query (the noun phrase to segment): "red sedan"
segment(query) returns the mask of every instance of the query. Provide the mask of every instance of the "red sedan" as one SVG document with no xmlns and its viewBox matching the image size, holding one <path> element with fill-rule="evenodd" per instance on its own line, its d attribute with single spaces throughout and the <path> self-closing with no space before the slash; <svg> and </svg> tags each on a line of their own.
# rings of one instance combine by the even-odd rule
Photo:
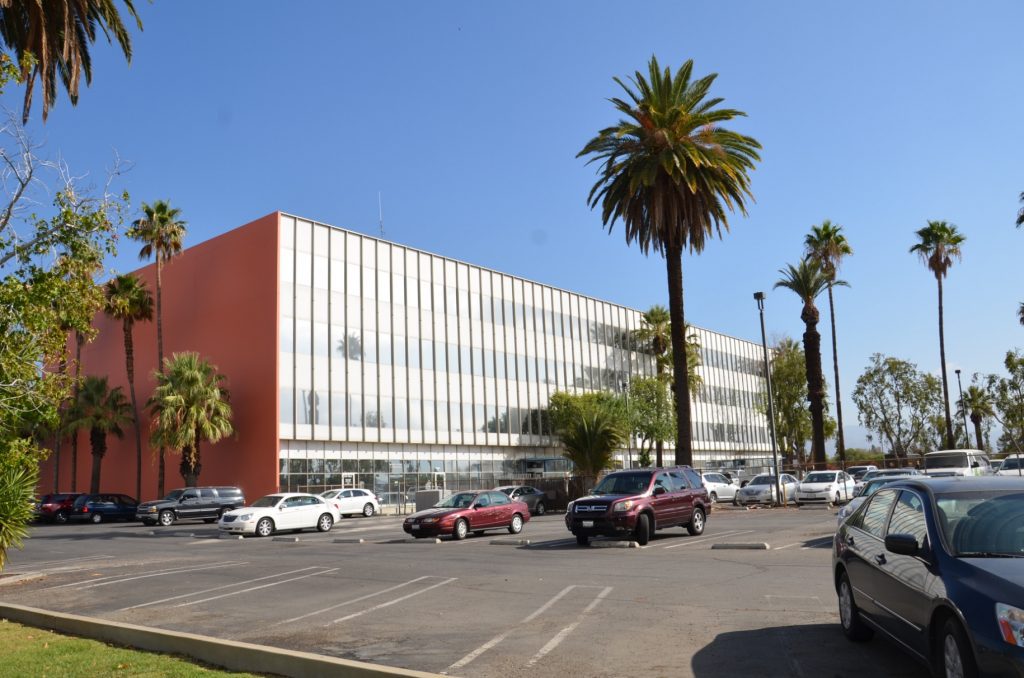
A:
<svg viewBox="0 0 1024 678">
<path fill-rule="evenodd" d="M 403 528 L 405 532 L 417 538 L 451 534 L 455 540 L 462 540 L 471 532 L 478 535 L 492 529 L 506 528 L 511 534 L 518 534 L 530 516 L 529 508 L 524 502 L 512 500 L 501 491 L 458 492 L 429 509 L 412 514 L 404 521 Z"/>
</svg>

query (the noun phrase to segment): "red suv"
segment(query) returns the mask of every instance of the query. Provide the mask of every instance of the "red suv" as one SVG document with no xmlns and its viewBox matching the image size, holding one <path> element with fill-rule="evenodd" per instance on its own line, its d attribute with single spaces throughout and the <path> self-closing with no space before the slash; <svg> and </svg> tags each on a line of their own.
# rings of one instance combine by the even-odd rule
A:
<svg viewBox="0 0 1024 678">
<path fill-rule="evenodd" d="M 654 531 L 677 526 L 685 527 L 691 535 L 700 535 L 704 530 L 707 516 L 711 509 L 711 503 L 700 474 L 687 466 L 668 468 L 653 468 L 619 471 L 607 474 L 589 494 L 570 503 L 565 516 L 566 526 L 576 537 L 577 543 L 582 546 L 588 545 L 590 537 L 600 535 L 615 538 L 631 538 L 641 545 L 647 544 Z"/>
<path fill-rule="evenodd" d="M 58 493 L 42 495 L 34 508 L 34 514 L 37 520 L 44 520 L 59 523 L 66 523 L 71 512 L 74 502 L 81 493 Z"/>
</svg>

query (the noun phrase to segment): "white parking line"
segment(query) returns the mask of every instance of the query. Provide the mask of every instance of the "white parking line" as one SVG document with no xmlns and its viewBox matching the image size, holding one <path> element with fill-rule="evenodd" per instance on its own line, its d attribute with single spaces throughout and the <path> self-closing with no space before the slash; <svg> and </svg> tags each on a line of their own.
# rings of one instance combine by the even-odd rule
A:
<svg viewBox="0 0 1024 678">
<path fill-rule="evenodd" d="M 114 575 L 104 577 L 45 588 L 39 590 L 48 590 L 75 587 L 86 589 L 140 579 L 211 569 L 222 567 L 242 565 L 247 564 L 247 561 L 228 561 L 210 565 L 191 567 L 180 567 L 158 570 L 141 575 L 132 576 Z"/>
<path fill-rule="evenodd" d="M 16 565 L 14 570 L 8 570 L 7 574 L 14 574 L 19 573 L 18 567 L 37 567 L 47 565 L 64 565 L 81 563 L 83 562 L 114 558 L 116 556 L 106 555 L 96 555 L 83 557 L 71 556 L 61 559 L 28 563 Z"/>
<path fill-rule="evenodd" d="M 798 542 L 789 544 L 783 546 L 775 547 L 771 550 L 780 550 L 792 547 L 797 545 L 801 543 L 802 542 Z"/>
<path fill-rule="evenodd" d="M 364 595 L 347 601 L 289 619 L 278 622 L 273 625 L 277 625 L 295 622 L 306 618 L 331 611 L 338 608 L 358 602 L 399 589 L 417 582 L 430 578 L 429 576 L 421 576 L 403 583 L 369 594 Z"/>
<path fill-rule="evenodd" d="M 457 578 L 448 578 L 446 580 L 388 602 L 382 603 L 362 611 L 348 615 L 330 622 L 332 624 L 343 622 L 377 610 L 385 608 L 398 603 L 457 580 Z"/>
<path fill-rule="evenodd" d="M 242 585 L 258 581 L 284 576 L 317 568 L 317 565 L 258 578 L 242 582 L 233 583 L 198 591 L 165 598 L 149 602 L 127 607 L 116 610 L 119 612 L 146 607 L 206 593 Z"/>
<path fill-rule="evenodd" d="M 743 531 L 732 531 L 692 540 L 688 540 L 684 542 L 663 547 L 663 548 L 668 549 L 677 548 L 714 540 L 726 537 L 732 537 L 753 532 L 753 530 L 747 530 Z"/>
<path fill-rule="evenodd" d="M 172 607 L 183 607 L 212 601 L 257 590 L 263 589 L 282 584 L 336 571 L 341 568 L 331 568 L 293 578 L 240 590 L 203 599 L 178 604 Z"/>
<path fill-rule="evenodd" d="M 531 667 L 553 650 L 570 634 L 574 631 L 588 614 L 606 597 L 611 593 L 614 587 L 605 587 L 598 595 L 581 613 L 575 621 L 560 631 L 531 658 L 527 664 L 527 667 Z"/>
</svg>

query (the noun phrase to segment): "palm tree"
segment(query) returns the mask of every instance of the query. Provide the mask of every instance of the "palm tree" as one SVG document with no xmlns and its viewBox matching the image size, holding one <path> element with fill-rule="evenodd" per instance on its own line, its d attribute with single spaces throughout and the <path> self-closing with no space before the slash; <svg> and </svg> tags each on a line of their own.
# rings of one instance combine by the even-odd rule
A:
<svg viewBox="0 0 1024 678">
<path fill-rule="evenodd" d="M 586 487 L 591 487 L 601 471 L 611 466 L 614 452 L 625 442 L 627 433 L 623 428 L 619 417 L 607 408 L 595 407 L 578 412 L 560 431 L 560 437 L 564 446 L 563 455 L 572 462 L 579 473 L 585 479 Z"/>
<path fill-rule="evenodd" d="M 72 406 L 69 416 L 68 429 L 73 432 L 88 428 L 92 453 L 92 469 L 90 485 L 90 494 L 99 492 L 102 460 L 107 450 L 107 435 L 112 433 L 119 438 L 123 437 L 123 426 L 132 421 L 129 406 L 120 387 L 110 389 L 106 377 L 87 376 L 83 382 L 77 400 Z"/>
<path fill-rule="evenodd" d="M 956 226 L 943 221 L 928 221 L 927 226 L 917 231 L 916 235 L 919 241 L 910 248 L 910 252 L 918 254 L 921 260 L 936 278 L 938 291 L 938 313 L 940 356 L 947 449 L 954 449 L 955 445 L 950 414 L 949 395 L 944 342 L 943 297 L 943 286 L 942 282 L 954 260 L 962 258 L 961 246 L 966 238 L 958 231 Z"/>
<path fill-rule="evenodd" d="M 36 0 L 4 0 L 0 5 L 0 37 L 7 48 L 13 52 L 16 63 L 20 68 L 20 80 L 27 83 L 23 111 L 23 122 L 27 122 L 32 101 L 35 79 L 39 79 L 43 89 L 43 121 L 56 99 L 56 81 L 58 74 L 73 104 L 77 103 L 80 79 L 84 73 L 86 84 L 92 83 L 92 60 L 89 50 L 90 44 L 96 41 L 98 27 L 109 41 L 112 35 L 117 41 L 126 59 L 130 64 L 132 53 L 130 37 L 113 0 L 50 0 L 43 2 Z M 135 0 L 124 0 L 124 4 L 141 31 L 142 25 L 133 4 Z"/>
<path fill-rule="evenodd" d="M 1024 206 L 1018 212 L 1016 222 L 1016 226 L 1019 228 L 1024 225 Z M 1020 202 L 1024 204 L 1024 191 L 1020 195 Z"/>
<path fill-rule="evenodd" d="M 144 216 L 134 222 L 132 227 L 128 232 L 128 236 L 144 243 L 139 253 L 140 259 L 146 260 L 155 255 L 157 284 L 156 291 L 157 353 L 159 370 L 163 368 L 162 281 L 163 265 L 182 250 L 186 222 L 180 219 L 180 209 L 171 207 L 166 201 L 159 200 L 150 205 L 143 202 L 142 209 Z M 158 481 L 157 496 L 164 496 L 165 471 L 164 448 L 160 447 L 158 458 Z"/>
<path fill-rule="evenodd" d="M 1024 325 L 1024 301 L 1019 306 L 1017 313 L 1018 319 L 1021 325 Z"/>
<path fill-rule="evenodd" d="M 959 406 L 957 416 L 962 417 L 965 411 L 974 425 L 977 449 L 985 450 L 982 433 L 982 423 L 984 418 L 995 416 L 994 404 L 990 395 L 982 386 L 971 385 L 963 393 Z"/>
<path fill-rule="evenodd" d="M 812 461 L 815 468 L 823 468 L 826 460 L 824 406 L 826 395 L 821 360 L 820 334 L 817 330 L 820 314 L 813 301 L 831 285 L 848 286 L 845 281 L 835 279 L 824 271 L 816 260 L 805 257 L 797 266 L 790 265 L 778 272 L 783 276 L 775 283 L 774 288 L 782 287 L 793 291 L 803 302 L 801 317 L 806 327 L 803 338 L 809 406 L 812 420 Z"/>
<path fill-rule="evenodd" d="M 687 61 L 674 74 L 667 68 L 662 71 L 655 57 L 650 58 L 647 78 L 637 70 L 628 85 L 618 78 L 614 78 L 629 100 L 610 99 L 618 112 L 624 116 L 616 125 L 601 130 L 576 156 L 592 155 L 588 162 L 601 162 L 599 177 L 587 197 L 590 207 L 602 206 L 602 224 L 611 232 L 616 220 L 623 220 L 627 244 L 636 241 L 642 252 L 664 254 L 667 270 L 677 427 L 675 463 L 693 463 L 683 288 L 682 255 L 684 248 L 700 254 L 709 238 L 728 229 L 728 213 L 736 208 L 744 214 L 746 200 L 751 197 L 748 174 L 758 159 L 759 142 L 720 125 L 744 114 L 736 109 L 718 108 L 722 98 L 707 98 L 716 73 L 692 81 L 693 61 Z"/>
<path fill-rule="evenodd" d="M 825 274 L 829 276 L 828 295 L 831 325 L 832 346 L 836 399 L 837 425 L 836 450 L 840 460 L 845 464 L 845 445 L 842 412 L 839 368 L 838 363 L 836 328 L 832 280 L 834 280 L 844 257 L 852 255 L 853 251 L 842 232 L 843 227 L 825 219 L 820 226 L 812 226 L 811 232 L 805 238 L 805 255 L 816 260 Z"/>
<path fill-rule="evenodd" d="M 182 453 L 180 472 L 187 486 L 195 486 L 201 471 L 200 443 L 204 441 L 215 443 L 234 432 L 231 422 L 232 411 L 229 402 L 229 394 L 223 384 L 225 377 L 216 372 L 216 368 L 195 353 L 188 352 L 166 359 L 161 372 L 156 372 L 157 387 L 148 402 L 153 416 L 152 442 Z"/>
<path fill-rule="evenodd" d="M 134 354 L 132 330 L 135 322 L 153 320 L 153 300 L 151 294 L 143 281 L 132 275 L 128 274 L 118 276 L 109 281 L 104 288 L 106 302 L 104 311 L 111 317 L 122 321 L 123 329 L 127 375 L 129 386 L 136 441 L 136 496 L 141 498 L 142 452 L 141 431 L 134 380 Z"/>
</svg>

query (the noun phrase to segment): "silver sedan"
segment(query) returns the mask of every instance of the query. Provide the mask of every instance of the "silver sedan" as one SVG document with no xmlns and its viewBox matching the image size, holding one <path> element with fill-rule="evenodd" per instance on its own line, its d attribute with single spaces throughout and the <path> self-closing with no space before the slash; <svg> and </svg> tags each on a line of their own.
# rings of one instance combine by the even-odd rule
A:
<svg viewBox="0 0 1024 678">
<path fill-rule="evenodd" d="M 776 479 L 774 475 L 763 474 L 755 477 L 744 487 L 739 490 L 736 495 L 736 503 L 741 506 L 752 504 L 774 504 L 776 499 Z M 796 478 L 789 474 L 784 473 L 779 477 L 785 504 L 795 500 L 795 494 L 799 483 Z"/>
</svg>

